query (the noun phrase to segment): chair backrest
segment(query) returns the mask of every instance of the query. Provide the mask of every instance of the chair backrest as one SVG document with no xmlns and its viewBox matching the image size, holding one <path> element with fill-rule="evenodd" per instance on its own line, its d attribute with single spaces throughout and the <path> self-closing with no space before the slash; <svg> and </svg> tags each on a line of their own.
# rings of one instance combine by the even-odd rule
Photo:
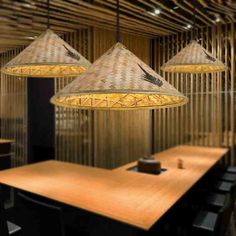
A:
<svg viewBox="0 0 236 236">
<path fill-rule="evenodd" d="M 220 209 L 218 219 L 218 224 L 219 226 L 217 230 L 217 236 L 223 236 L 225 235 L 230 222 L 230 219 L 233 212 L 234 206 L 234 202 L 230 194 L 227 194 L 226 197 L 224 206 Z"/>
<path fill-rule="evenodd" d="M 4 205 L 2 197 L 2 190 L 0 185 L 0 233 L 1 233 L 0 235 L 3 236 L 7 236 L 9 235 L 8 231 L 7 222 L 5 216 L 5 212 Z"/>
<path fill-rule="evenodd" d="M 236 199 L 236 184 L 235 182 L 231 188 L 231 192 L 230 190 L 232 200 L 235 201 Z"/>
<path fill-rule="evenodd" d="M 32 227 L 36 221 L 37 223 L 37 232 L 38 230 L 37 235 L 52 235 L 63 236 L 65 235 L 63 218 L 62 211 L 61 207 L 56 206 L 46 203 L 37 200 L 32 198 L 30 195 L 30 197 L 23 193 L 18 192 L 17 194 L 18 200 L 20 204 L 26 212 L 28 209 L 28 211 L 33 212 L 33 217 L 29 220 L 34 221 L 30 226 L 30 221 L 26 222 L 29 224 L 24 226 L 25 227 Z"/>
</svg>

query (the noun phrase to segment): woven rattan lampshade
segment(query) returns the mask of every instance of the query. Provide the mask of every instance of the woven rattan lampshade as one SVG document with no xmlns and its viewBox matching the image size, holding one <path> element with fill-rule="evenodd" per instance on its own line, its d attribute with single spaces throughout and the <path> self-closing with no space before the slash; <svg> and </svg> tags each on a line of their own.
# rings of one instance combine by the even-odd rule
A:
<svg viewBox="0 0 236 236">
<path fill-rule="evenodd" d="M 32 77 L 55 77 L 72 76 L 76 76 L 83 72 L 90 66 L 90 62 L 87 60 L 74 49 L 51 30 L 49 28 L 26 48 L 22 52 L 4 66 L 3 71 L 4 73 L 12 75 Z"/>
<path fill-rule="evenodd" d="M 111 109 L 116 110 L 150 108 L 158 108 L 179 106 L 184 104 L 189 100 L 179 92 L 160 76 L 148 66 L 127 49 L 121 43 L 117 43 L 93 64 L 87 71 L 80 75 L 71 83 L 62 89 L 61 91 L 51 98 L 51 102 L 56 105 L 72 108 L 95 109 Z"/>
<path fill-rule="evenodd" d="M 219 60 L 217 59 L 199 44 L 195 41 L 193 41 L 189 44 L 166 63 L 163 65 L 161 69 L 167 72 L 191 73 L 203 73 L 218 72 L 222 71 L 226 69 L 225 65 Z"/>
</svg>

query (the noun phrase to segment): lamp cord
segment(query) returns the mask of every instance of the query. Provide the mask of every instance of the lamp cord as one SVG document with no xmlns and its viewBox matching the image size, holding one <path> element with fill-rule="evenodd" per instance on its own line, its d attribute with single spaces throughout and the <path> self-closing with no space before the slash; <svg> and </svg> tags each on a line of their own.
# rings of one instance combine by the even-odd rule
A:
<svg viewBox="0 0 236 236">
<path fill-rule="evenodd" d="M 196 8 L 194 5 L 194 9 L 193 20 L 193 39 L 196 40 L 197 40 L 196 37 Z"/>
<path fill-rule="evenodd" d="M 47 0 L 47 29 L 50 29 L 50 0 Z"/>
<path fill-rule="evenodd" d="M 116 17 L 117 15 L 116 22 L 116 42 L 120 42 L 120 4 L 119 0 L 117 0 L 116 3 L 117 3 L 116 6 Z"/>
</svg>

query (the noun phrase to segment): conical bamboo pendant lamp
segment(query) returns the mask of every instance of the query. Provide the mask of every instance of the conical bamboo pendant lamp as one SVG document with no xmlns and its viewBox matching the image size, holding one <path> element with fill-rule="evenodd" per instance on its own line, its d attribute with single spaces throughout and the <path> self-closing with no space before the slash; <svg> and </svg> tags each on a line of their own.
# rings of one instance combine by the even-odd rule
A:
<svg viewBox="0 0 236 236">
<path fill-rule="evenodd" d="M 184 48 L 171 59 L 162 66 L 161 69 L 167 72 L 188 73 L 203 73 L 220 72 L 225 70 L 226 68 L 224 64 L 205 49 L 196 41 L 194 40 Z M 196 12 L 194 8 L 194 18 L 193 27 L 194 39 L 196 38 L 195 35 L 195 24 Z"/>
<path fill-rule="evenodd" d="M 71 83 L 65 87 L 51 99 L 51 102 L 56 105 L 72 108 L 95 109 L 130 109 L 170 107 L 181 105 L 187 102 L 188 99 L 180 93 L 159 75 L 127 49 L 120 43 L 117 43 L 101 57 L 85 72 L 79 76 Z"/>
<path fill-rule="evenodd" d="M 90 66 L 90 62 L 57 35 L 50 29 L 49 18 L 49 0 L 48 1 L 48 29 L 18 55 L 4 66 L 3 71 L 6 74 L 14 75 L 18 76 L 37 77 L 43 77 L 48 78 L 70 76 L 76 76 L 83 72 Z"/>
<path fill-rule="evenodd" d="M 80 75 L 71 83 L 62 89 L 61 91 L 51 98 L 51 102 L 56 105 L 70 108 L 93 109 L 106 109 L 119 110 L 134 109 L 151 108 L 151 109 L 177 106 L 185 104 L 188 100 L 184 95 L 179 92 L 153 70 L 122 45 L 119 41 L 119 14 L 118 12 L 117 29 L 117 43 L 101 57 L 91 65 L 87 71 Z M 117 0 L 118 11 L 119 13 L 119 0 Z"/>
<path fill-rule="evenodd" d="M 205 73 L 218 72 L 222 71 L 226 69 L 224 64 L 219 60 L 217 59 L 199 44 L 194 40 L 183 49 L 176 55 L 161 67 L 161 69 L 167 72 L 188 73 Z"/>
</svg>

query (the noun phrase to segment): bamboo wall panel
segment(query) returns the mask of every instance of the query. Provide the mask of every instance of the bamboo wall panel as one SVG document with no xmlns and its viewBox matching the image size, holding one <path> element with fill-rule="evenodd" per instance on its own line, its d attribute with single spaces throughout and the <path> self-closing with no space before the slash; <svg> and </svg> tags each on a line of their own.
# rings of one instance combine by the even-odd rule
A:
<svg viewBox="0 0 236 236">
<path fill-rule="evenodd" d="M 93 156 L 93 112 L 91 111 L 65 108 L 57 106 L 55 108 L 55 158 L 59 160 L 70 162 L 78 163 L 88 165 L 94 165 Z M 91 29 L 85 29 L 70 33 L 65 35 L 63 39 L 69 43 L 72 47 L 76 49 L 84 56 L 90 60 L 91 57 L 89 48 L 91 36 Z M 55 78 L 55 93 L 60 90 L 69 83 L 73 81 L 76 77 L 67 77 L 65 78 Z"/>
<path fill-rule="evenodd" d="M 59 160 L 78 163 L 88 165 L 94 165 L 109 168 L 115 167 L 133 160 L 150 153 L 150 111 L 121 112 L 104 112 L 106 111 L 97 112 L 55 107 L 55 158 Z M 16 166 L 28 163 L 27 150 L 27 87 L 26 78 L 19 78 L 8 76 L 1 74 L 1 119 L 2 123 L 1 130 L 1 136 L 4 138 L 11 138 L 15 140 L 14 150 L 15 154 L 13 165 Z M 97 58 L 113 45 L 115 41 L 115 33 L 111 31 L 87 28 L 64 35 L 65 40 L 91 61 Z M 150 39 L 123 34 L 121 39 L 125 45 L 145 62 L 149 64 L 150 56 Z M 75 78 L 70 77 L 66 78 L 55 78 L 54 83 L 56 92 L 71 82 Z M 1 54 L 1 66 L 19 53 L 20 49 Z"/>
<path fill-rule="evenodd" d="M 144 155 L 149 155 L 151 151 L 151 115 L 150 111 L 94 111 L 94 161 L 96 166 L 109 168 L 113 168 L 138 159 Z M 129 34 L 121 34 L 121 42 L 131 51 L 149 65 L 150 63 L 150 39 L 148 38 L 137 37 Z M 109 49 L 115 42 L 115 33 L 112 31 L 101 29 L 94 29 L 94 33 L 93 58 L 96 59 Z"/>
<path fill-rule="evenodd" d="M 27 82 L 25 77 L 18 77 L 5 75 L 1 72 L 1 78 L 0 82 L 1 88 L 1 94 L 0 98 L 1 110 L 0 112 L 1 116 L 1 138 L 12 139 L 14 142 L 12 146 L 13 151 L 12 156 L 12 166 L 19 166 L 27 163 L 27 100 Z M 14 49 L 16 50 L 11 50 L 5 53 L 2 53 L 0 57 L 1 61 L 1 67 L 22 50 L 20 49 Z"/>
<path fill-rule="evenodd" d="M 159 151 L 180 144 L 186 143 L 190 145 L 217 146 L 229 146 L 231 149 L 229 159 L 230 164 L 236 164 L 235 156 L 235 126 L 236 122 L 235 117 L 235 46 L 235 22 L 229 24 L 219 25 L 211 28 L 207 27 L 197 31 L 195 34 L 200 44 L 224 62 L 228 68 L 227 72 L 207 74 L 192 75 L 194 74 L 163 73 L 160 69 L 161 65 L 172 57 L 190 42 L 194 38 L 194 34 L 190 32 L 182 33 L 165 37 L 161 37 L 155 40 L 155 67 L 158 73 L 164 76 L 166 80 L 176 87 L 179 90 L 189 97 L 189 103 L 181 107 L 154 111 L 154 151 Z"/>
<path fill-rule="evenodd" d="M 131 112 L 93 111 L 80 110 L 56 107 L 55 109 L 56 115 L 56 140 L 55 144 L 56 148 L 56 159 L 83 164 L 99 166 L 106 168 L 112 168 L 134 160 L 146 154 L 150 154 L 150 112 L 140 111 Z M 95 60 L 108 50 L 115 42 L 115 32 L 95 28 L 91 30 L 82 30 L 66 35 L 64 39 L 91 61 Z M 124 34 L 121 41 L 132 51 L 148 64 L 150 59 L 150 39 Z M 57 78 L 55 81 L 55 92 L 59 90 L 75 78 Z M 139 44 L 143 45 L 142 49 Z"/>
<path fill-rule="evenodd" d="M 234 156 L 235 152 L 235 78 L 235 23 L 216 26 L 212 28 L 208 27 L 197 31 L 197 37 L 201 44 L 224 62 L 228 68 L 227 72 L 221 73 L 194 75 L 163 73 L 160 69 L 161 65 L 189 43 L 193 37 L 193 33 L 187 32 L 155 39 L 153 51 L 156 71 L 179 90 L 189 97 L 189 103 L 185 106 L 154 111 L 153 135 L 155 152 L 180 144 L 211 146 L 227 146 L 231 147 L 229 162 L 235 164 Z M 90 165 L 112 168 L 137 159 L 142 156 L 150 153 L 152 126 L 150 111 L 126 111 L 122 112 L 108 111 L 89 111 L 55 107 L 56 118 L 55 123 L 56 130 L 55 139 L 56 159 Z M 16 166 L 27 163 L 27 108 L 26 79 L 8 76 L 1 74 L 1 137 L 15 139 L 13 165 Z M 84 29 L 66 35 L 64 39 L 91 61 L 95 60 L 115 43 L 115 32 L 94 28 L 96 29 Z M 123 34 L 121 40 L 130 50 L 148 64 L 150 63 L 150 39 Z M 75 78 L 55 78 L 55 92 L 62 88 Z M 1 66 L 17 54 L 20 49 L 1 54 Z"/>
</svg>

